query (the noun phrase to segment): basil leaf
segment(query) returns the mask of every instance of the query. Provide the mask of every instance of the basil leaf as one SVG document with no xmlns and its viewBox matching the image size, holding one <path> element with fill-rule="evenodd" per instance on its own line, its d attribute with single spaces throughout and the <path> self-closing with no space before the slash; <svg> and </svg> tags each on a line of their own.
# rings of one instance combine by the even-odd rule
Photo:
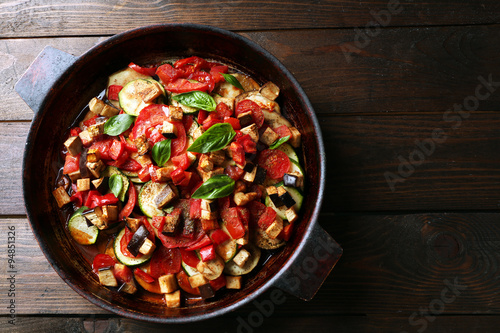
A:
<svg viewBox="0 0 500 333">
<path fill-rule="evenodd" d="M 176 95 L 172 95 L 172 99 L 179 102 L 181 104 L 191 107 L 205 110 L 210 112 L 216 110 L 217 105 L 213 97 L 208 94 L 204 92 L 198 91 L 192 91 L 183 93 Z"/>
<path fill-rule="evenodd" d="M 121 191 L 123 186 L 123 182 L 122 178 L 119 174 L 115 174 L 111 176 L 108 181 L 109 187 L 112 193 L 117 197 L 118 197 Z"/>
<path fill-rule="evenodd" d="M 121 134 L 131 127 L 136 117 L 126 114 L 121 114 L 112 117 L 107 120 L 104 126 L 104 133 L 111 136 L 116 136 Z"/>
<path fill-rule="evenodd" d="M 170 159 L 171 153 L 171 141 L 170 139 L 166 139 L 155 144 L 152 149 L 152 155 L 153 159 L 159 167 L 166 165 L 164 164 Z"/>
<path fill-rule="evenodd" d="M 235 182 L 233 179 L 228 176 L 224 174 L 220 174 L 212 177 L 205 182 L 193 193 L 191 197 L 197 199 L 205 199 L 210 200 L 225 197 L 233 193 Z"/>
<path fill-rule="evenodd" d="M 243 86 L 241 84 L 233 75 L 229 74 L 219 73 L 222 74 L 226 82 L 227 82 L 239 89 L 244 90 Z"/>
<path fill-rule="evenodd" d="M 290 137 L 289 134 L 288 136 L 282 137 L 277 140 L 270 146 L 268 147 L 271 149 L 275 149 L 279 147 L 282 144 L 288 141 Z"/>
<path fill-rule="evenodd" d="M 219 150 L 223 148 L 230 143 L 236 134 L 231 125 L 227 123 L 219 123 L 212 126 L 199 137 L 195 140 L 187 150 L 193 152 L 206 153 Z"/>
<path fill-rule="evenodd" d="M 169 214 L 173 212 L 174 208 L 174 206 L 171 206 L 163 209 L 165 213 Z"/>
</svg>

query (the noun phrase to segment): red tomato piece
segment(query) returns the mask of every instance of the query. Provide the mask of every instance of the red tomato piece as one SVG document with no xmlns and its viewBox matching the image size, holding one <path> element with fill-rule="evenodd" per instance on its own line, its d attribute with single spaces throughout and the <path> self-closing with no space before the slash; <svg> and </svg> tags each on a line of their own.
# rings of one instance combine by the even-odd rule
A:
<svg viewBox="0 0 500 333">
<path fill-rule="evenodd" d="M 231 117 L 233 114 L 233 110 L 230 109 L 225 103 L 221 102 L 217 105 L 216 110 L 216 111 L 218 115 L 220 118 Z"/>
<path fill-rule="evenodd" d="M 148 237 L 150 240 L 154 242 L 155 240 L 155 233 L 154 229 L 149 221 L 145 216 L 142 216 L 138 218 L 142 221 L 141 222 L 149 232 Z"/>
<path fill-rule="evenodd" d="M 201 200 L 203 199 L 190 199 L 190 218 L 193 219 L 200 219 L 201 217 Z"/>
<path fill-rule="evenodd" d="M 156 280 L 153 277 L 139 268 L 136 268 L 134 271 L 134 273 L 140 277 L 143 280 L 147 283 L 152 283 Z"/>
<path fill-rule="evenodd" d="M 79 170 L 80 154 L 73 156 L 69 153 L 67 153 L 65 159 L 65 163 L 63 169 L 63 174 L 68 174 Z"/>
<path fill-rule="evenodd" d="M 196 254 L 195 251 L 190 251 L 181 248 L 180 251 L 182 259 L 183 262 L 192 267 L 195 268 L 198 264 L 200 260 Z"/>
<path fill-rule="evenodd" d="M 251 226 L 257 226 L 258 224 L 259 219 L 266 209 L 266 206 L 262 203 L 256 200 L 250 202 L 245 206 L 249 208 L 248 209 L 250 214 L 250 222 Z"/>
<path fill-rule="evenodd" d="M 138 175 L 139 179 L 143 182 L 146 182 L 150 180 L 151 178 L 150 172 L 149 169 L 150 165 L 148 165 L 143 167 L 139 170 Z M 156 174 L 156 171 L 155 172 Z"/>
<path fill-rule="evenodd" d="M 187 65 L 193 65 L 196 70 L 204 69 L 208 69 L 209 65 L 207 61 L 202 58 L 195 56 L 191 56 L 193 57 L 190 57 L 178 60 L 174 63 L 174 68 L 179 68 L 183 67 Z"/>
<path fill-rule="evenodd" d="M 258 221 L 258 224 L 261 229 L 266 230 L 275 220 L 277 215 L 276 211 L 272 208 L 270 207 L 266 207 L 265 211 L 263 213 L 260 217 Z"/>
<path fill-rule="evenodd" d="M 165 220 L 165 216 L 153 216 L 152 219 L 151 225 L 157 230 L 160 232 L 162 231 L 164 226 Z"/>
<path fill-rule="evenodd" d="M 233 128 L 235 130 L 240 130 L 241 128 L 241 126 L 239 120 L 235 118 L 231 117 L 225 117 L 224 120 L 225 123 L 229 123 Z"/>
<path fill-rule="evenodd" d="M 112 145 L 114 140 L 109 138 L 110 139 L 106 139 L 95 142 L 90 146 L 90 149 L 96 149 L 99 151 L 99 155 L 101 159 L 106 160 L 110 160 L 111 158 L 109 155 L 110 150 L 111 146 Z"/>
<path fill-rule="evenodd" d="M 98 273 L 99 269 L 103 268 L 112 267 L 116 264 L 116 261 L 110 256 L 106 254 L 97 254 L 94 258 L 92 266 L 93 270 L 96 274 Z"/>
<path fill-rule="evenodd" d="M 142 168 L 141 164 L 140 164 L 136 161 L 132 159 L 128 158 L 122 165 L 121 163 L 120 169 L 127 171 L 134 172 L 141 170 Z"/>
<path fill-rule="evenodd" d="M 160 245 L 155 251 L 151 259 L 150 266 L 150 275 L 156 279 L 161 276 L 167 274 L 173 274 L 178 273 L 181 269 L 181 254 L 179 249 L 173 248 L 167 248 Z"/>
<path fill-rule="evenodd" d="M 236 141 L 242 145 L 245 152 L 248 153 L 253 153 L 257 152 L 256 144 L 251 138 L 249 134 L 245 134 L 237 138 Z"/>
<path fill-rule="evenodd" d="M 96 118 L 97 120 L 98 115 L 93 116 L 92 118 L 88 119 L 83 122 L 84 126 L 88 127 L 95 124 L 96 122 Z"/>
<path fill-rule="evenodd" d="M 198 241 L 185 249 L 189 251 L 190 251 L 199 249 L 208 245 L 212 243 L 211 239 L 207 236 L 209 235 L 204 234 L 203 238 L 202 238 Z"/>
<path fill-rule="evenodd" d="M 259 128 L 263 125 L 264 121 L 264 116 L 263 111 L 262 111 L 260 106 L 254 102 L 250 100 L 242 100 L 236 105 L 235 112 L 235 116 L 237 117 L 241 114 L 250 111 L 252 112 L 252 117 L 254 122 Z"/>
<path fill-rule="evenodd" d="M 168 112 L 168 106 L 158 104 L 154 104 L 142 109 L 135 121 L 135 124 L 132 130 L 131 140 L 132 140 L 146 134 L 146 130 L 152 127 L 155 127 L 159 125 L 163 125 L 164 121 L 168 120 L 167 116 Z"/>
<path fill-rule="evenodd" d="M 119 99 L 118 95 L 121 90 L 122 90 L 123 86 L 119 85 L 110 85 L 108 88 L 108 99 L 111 100 L 117 101 Z"/>
<path fill-rule="evenodd" d="M 193 73 L 188 76 L 188 79 L 193 80 L 195 80 L 199 82 L 207 84 L 207 93 L 211 93 L 215 86 L 215 82 L 210 73 L 209 73 L 202 71 L 198 71 Z"/>
<path fill-rule="evenodd" d="M 245 234 L 245 229 L 243 224 L 238 215 L 238 211 L 237 207 L 233 207 L 231 208 L 230 208 L 224 213 L 222 217 L 225 223 L 226 223 L 226 227 L 229 233 L 233 239 L 238 239 L 244 236 Z"/>
<path fill-rule="evenodd" d="M 183 171 L 182 168 L 177 168 L 171 173 L 171 177 L 174 184 L 180 186 L 188 186 L 191 178 L 192 174 L 191 172 Z"/>
<path fill-rule="evenodd" d="M 202 125 L 204 130 L 207 130 L 214 125 L 218 123 L 222 123 L 223 121 L 223 119 L 219 118 L 216 113 L 212 112 L 213 113 L 210 113 L 208 117 L 204 120 Z"/>
<path fill-rule="evenodd" d="M 128 142 L 125 138 L 123 134 L 120 134 L 119 137 L 121 142 L 125 145 L 125 149 L 129 151 L 130 152 L 136 152 L 138 151 L 136 146 L 135 145 L 135 144 Z"/>
<path fill-rule="evenodd" d="M 229 150 L 233 160 L 237 163 L 235 164 L 244 165 L 245 163 L 245 152 L 242 145 L 237 142 L 232 142 L 229 147 Z"/>
<path fill-rule="evenodd" d="M 199 252 L 201 259 L 204 262 L 215 259 L 216 257 L 215 249 L 213 245 L 214 244 L 211 244 L 200 249 Z"/>
<path fill-rule="evenodd" d="M 214 244 L 218 245 L 221 244 L 230 239 L 230 237 L 227 233 L 220 229 L 215 229 L 211 234 L 211 236 L 210 236 Z"/>
<path fill-rule="evenodd" d="M 182 123 L 183 122 L 172 122 L 176 128 L 177 130 L 177 138 L 171 140 L 171 156 L 174 157 L 181 154 L 182 153 L 187 149 L 186 145 L 187 143 L 187 139 L 186 132 Z"/>
<path fill-rule="evenodd" d="M 206 118 L 207 120 L 207 118 L 209 114 L 209 112 L 204 110 L 200 110 L 198 113 L 198 117 L 197 120 L 199 124 L 201 124 L 203 123 Z"/>
<path fill-rule="evenodd" d="M 121 141 L 113 140 L 113 142 L 110 148 L 109 155 L 113 160 L 118 160 L 121 156 L 125 150 L 125 146 Z"/>
<path fill-rule="evenodd" d="M 285 173 L 289 171 L 291 163 L 287 155 L 283 151 L 276 149 L 268 149 L 263 151 L 259 155 L 258 160 L 258 164 L 262 167 L 267 170 L 267 175 L 272 179 L 281 179 Z"/>
<path fill-rule="evenodd" d="M 156 74 L 161 80 L 164 84 L 167 84 L 175 80 L 180 77 L 183 73 L 179 70 L 174 68 L 172 65 L 168 64 L 164 64 L 164 65 L 159 66 L 156 71 Z"/>
<path fill-rule="evenodd" d="M 113 193 L 109 193 L 104 195 L 99 195 L 101 194 L 97 191 L 90 191 L 89 194 L 86 204 L 86 206 L 90 208 L 94 208 L 98 206 L 102 206 L 115 204 L 119 201 L 118 199 Z"/>
<path fill-rule="evenodd" d="M 289 224 L 285 226 L 282 231 L 278 236 L 278 238 L 282 239 L 286 241 L 289 241 L 289 238 L 290 240 L 293 229 L 293 224 Z"/>
<path fill-rule="evenodd" d="M 132 281 L 133 277 L 133 274 L 130 268 L 124 265 L 115 264 L 114 267 L 113 272 L 117 280 L 121 283 L 126 283 Z"/>
<path fill-rule="evenodd" d="M 70 136 L 78 136 L 82 131 L 80 127 L 74 127 L 70 129 Z"/>
<path fill-rule="evenodd" d="M 159 180 L 156 171 L 159 167 L 153 164 L 150 164 L 149 167 L 149 171 L 150 177 L 153 182 L 159 182 Z"/>
<path fill-rule="evenodd" d="M 191 162 L 190 161 L 187 153 L 185 153 L 171 158 L 173 164 L 177 167 L 183 170 L 185 170 L 189 168 Z"/>
<path fill-rule="evenodd" d="M 217 278 L 217 279 L 209 281 L 210 284 L 214 292 L 226 286 L 226 277 L 223 275 L 222 275 Z"/>
<path fill-rule="evenodd" d="M 291 132 L 287 126 L 285 125 L 283 125 L 278 127 L 274 129 L 273 129 L 280 137 L 281 138 L 288 136 L 292 137 L 291 136 Z"/>
<path fill-rule="evenodd" d="M 156 66 L 151 66 L 145 67 L 139 66 L 132 62 L 127 66 L 139 73 L 144 75 L 151 76 L 155 75 L 157 69 Z"/>
<path fill-rule="evenodd" d="M 187 247 L 188 248 L 199 241 L 206 235 L 201 226 L 201 222 L 196 219 L 194 226 L 194 231 L 191 238 L 181 236 L 183 235 L 168 236 L 159 232 L 158 237 L 164 246 L 168 248 Z"/>
<path fill-rule="evenodd" d="M 200 292 L 198 288 L 192 288 L 189 282 L 189 280 L 187 275 L 182 269 L 180 272 L 176 274 L 177 279 L 179 287 L 184 291 L 190 294 L 199 296 Z"/>
<path fill-rule="evenodd" d="M 166 89 L 167 90 L 174 93 L 183 93 L 198 90 L 198 91 L 207 92 L 209 88 L 209 87 L 208 83 L 196 82 L 192 82 L 187 79 L 181 78 L 179 78 L 167 84 Z"/>
<path fill-rule="evenodd" d="M 225 169 L 224 173 L 236 181 L 238 180 L 244 175 L 245 171 L 242 169 L 236 166 L 228 165 Z"/>
<path fill-rule="evenodd" d="M 128 199 L 127 203 L 120 212 L 119 215 L 119 220 L 122 220 L 127 217 L 131 214 L 136 204 L 137 200 L 137 192 L 134 185 L 130 185 L 128 191 Z"/>
<path fill-rule="evenodd" d="M 224 77 L 219 73 L 227 73 L 228 71 L 228 66 L 217 64 L 215 66 L 211 67 L 210 72 L 216 84 L 217 83 L 225 81 Z"/>
<path fill-rule="evenodd" d="M 244 207 L 237 207 L 238 211 L 238 216 L 240 220 L 244 225 L 244 226 L 248 227 L 250 219 L 250 214 L 248 209 Z"/>
<path fill-rule="evenodd" d="M 113 166 L 120 168 L 124 165 L 129 157 L 130 153 L 128 151 L 124 150 L 123 151 L 123 152 L 118 158 L 116 161 L 108 161 L 104 162 L 108 165 Z"/>
</svg>

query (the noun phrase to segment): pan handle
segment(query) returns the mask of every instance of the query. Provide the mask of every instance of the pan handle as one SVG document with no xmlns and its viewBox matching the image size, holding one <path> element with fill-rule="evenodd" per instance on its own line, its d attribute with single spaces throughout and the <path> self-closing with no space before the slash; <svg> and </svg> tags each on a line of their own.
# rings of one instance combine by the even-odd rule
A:
<svg viewBox="0 0 500 333">
<path fill-rule="evenodd" d="M 15 90 L 31 109 L 36 113 L 41 109 L 43 101 L 50 91 L 54 84 L 60 77 L 75 61 L 77 57 L 57 49 L 50 46 L 46 46 L 15 85 Z"/>
<path fill-rule="evenodd" d="M 313 228 L 304 247 L 291 265 L 280 278 L 274 286 L 282 290 L 303 300 L 308 301 L 312 299 L 340 258 L 343 252 L 343 250 L 337 242 L 321 227 L 316 223 Z"/>
</svg>

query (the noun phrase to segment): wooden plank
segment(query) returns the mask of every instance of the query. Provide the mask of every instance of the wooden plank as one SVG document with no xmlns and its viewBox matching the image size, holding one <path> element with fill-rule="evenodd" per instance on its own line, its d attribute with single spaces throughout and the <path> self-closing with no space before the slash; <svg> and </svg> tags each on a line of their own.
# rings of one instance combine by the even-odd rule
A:
<svg viewBox="0 0 500 333">
<path fill-rule="evenodd" d="M 255 317 L 254 321 L 250 321 L 253 325 L 246 326 L 229 314 L 228 316 L 187 325 L 169 325 L 168 332 L 177 333 L 184 333 L 205 331 L 210 332 L 219 332 L 223 326 L 225 332 L 302 332 L 306 331 L 317 332 L 325 332 L 340 331 L 345 333 L 372 332 L 398 332 L 402 330 L 415 331 L 424 327 L 422 322 L 412 326 L 408 322 L 408 318 L 403 316 L 357 315 L 314 316 L 308 317 L 303 316 L 283 317 L 274 315 L 269 318 L 264 318 L 261 325 L 257 325 L 260 321 L 260 317 Z M 16 325 L 4 327 L 3 332 L 29 332 L 33 331 L 42 332 L 62 331 L 67 332 L 142 332 L 146 330 L 151 333 L 165 332 L 165 324 L 158 324 L 148 323 L 122 318 L 106 318 L 92 317 L 88 318 L 74 317 L 22 317 L 16 319 Z M 432 317 L 433 321 L 428 321 L 424 332 L 433 333 L 478 332 L 490 332 L 497 331 L 499 316 L 465 316 L 453 315 Z"/>
<path fill-rule="evenodd" d="M 422 0 L 410 2 L 402 1 L 376 1 L 357 3 L 343 0 L 315 1 L 304 1 L 292 0 L 277 2 L 255 1 L 212 1 L 180 2 L 168 1 L 154 2 L 102 1 L 90 0 L 69 2 L 60 0 L 41 0 L 25 2 L 4 2 L 0 7 L 0 35 L 4 37 L 32 37 L 62 35 L 95 35 L 112 34 L 144 25 L 163 23 L 190 23 L 207 24 L 233 30 L 357 27 L 363 27 L 378 24 L 385 26 L 404 26 L 427 25 L 480 24 L 497 23 L 499 18 L 499 3 L 494 0 L 485 0 L 480 2 L 459 0 L 426 2 Z"/>
<path fill-rule="evenodd" d="M 275 55 L 296 77 L 309 97 L 318 114 L 333 114 L 407 112 L 447 110 L 474 93 L 479 82 L 478 76 L 486 78 L 491 74 L 494 82 L 500 81 L 500 46 L 497 42 L 500 38 L 500 25 L 491 26 L 414 28 L 403 28 L 385 29 L 365 47 L 356 47 L 356 31 L 352 29 L 334 30 L 274 31 L 243 33 L 243 35 L 258 43 Z M 4 101 L 0 107 L 0 120 L 30 120 L 33 114 L 13 90 L 15 83 L 46 44 L 78 56 L 102 39 L 95 37 L 77 38 L 9 39 L 0 41 L 0 62 L 0 70 L 8 79 L 0 85 L 0 95 Z M 500 110 L 500 89 L 479 104 L 482 110 Z"/>
<path fill-rule="evenodd" d="M 283 304 L 276 304 L 274 312 L 277 316 L 302 316 L 372 313 L 410 316 L 415 312 L 428 309 L 434 314 L 500 314 L 500 307 L 496 299 L 500 286 L 496 273 L 500 262 L 500 229 L 498 213 L 385 215 L 322 215 L 319 222 L 344 248 L 343 256 L 313 300 L 306 303 L 286 294 Z M 0 219 L 0 230 L 4 236 L 0 238 L 0 248 L 6 249 L 8 226 L 16 225 L 16 257 L 19 261 L 16 286 L 16 307 L 18 315 L 47 314 L 102 314 L 103 311 L 84 300 L 68 287 L 49 266 L 35 242 L 25 219 Z M 259 307 L 253 301 L 233 314 L 246 318 Z M 258 305 L 269 304 L 269 291 L 257 300 Z M 7 293 L 0 293 L 0 304 L 8 304 Z M 7 290 L 7 279 L 1 279 L 0 285 L 1 290 Z M 1 275 L 5 276 L 6 265 L 1 265 Z M 2 306 L 0 314 L 5 316 L 8 310 Z M 422 316 L 417 313 L 413 319 L 420 320 Z"/>
<path fill-rule="evenodd" d="M 500 114 L 491 112 L 477 112 L 464 119 L 458 128 L 454 129 L 458 121 L 443 121 L 443 113 L 419 115 L 400 115 L 320 116 L 320 122 L 324 138 L 328 169 L 323 212 L 356 211 L 460 210 L 497 209 L 500 198 L 500 160 L 497 152 L 500 141 L 498 130 L 500 126 Z M 0 202 L 0 214 L 16 215 L 23 214 L 21 186 L 21 168 L 22 154 L 29 124 L 24 122 L 0 123 L 0 153 L 3 157 L 0 161 L 0 191 L 5 194 Z M 415 142 L 430 141 L 435 128 L 441 128 L 448 137 L 444 142 L 434 144 L 433 153 L 426 156 Z M 410 166 L 409 161 L 412 157 L 415 164 L 422 155 L 425 159 L 420 165 Z M 398 181 L 386 180 L 386 173 L 391 173 L 391 177 L 400 177 Z M 394 193 L 389 186 L 392 182 L 394 187 Z M 415 169 L 410 175 L 410 167 Z"/>
</svg>

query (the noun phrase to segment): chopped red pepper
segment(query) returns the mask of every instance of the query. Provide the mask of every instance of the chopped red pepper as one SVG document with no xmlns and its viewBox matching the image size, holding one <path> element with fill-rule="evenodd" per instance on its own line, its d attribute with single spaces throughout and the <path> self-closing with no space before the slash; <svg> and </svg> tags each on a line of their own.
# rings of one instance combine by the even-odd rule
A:
<svg viewBox="0 0 500 333">
<path fill-rule="evenodd" d="M 227 233 L 220 229 L 217 229 L 212 232 L 211 236 L 210 236 L 213 242 L 213 243 L 218 245 L 221 244 L 230 239 L 230 237 Z"/>
<path fill-rule="evenodd" d="M 122 220 L 127 217 L 131 214 L 136 204 L 137 200 L 137 192 L 134 185 L 130 185 L 128 191 L 128 199 L 127 203 L 124 207 L 119 214 L 119 220 Z"/>
<path fill-rule="evenodd" d="M 121 157 L 125 150 L 125 146 L 121 141 L 113 140 L 113 142 L 110 148 L 109 155 L 113 160 L 117 160 Z"/>
<path fill-rule="evenodd" d="M 191 163 L 187 153 L 185 153 L 171 158 L 173 164 L 177 167 L 183 170 L 185 170 L 189 168 L 190 164 Z"/>
<path fill-rule="evenodd" d="M 97 275 L 99 270 L 99 269 L 104 268 L 110 267 L 114 267 L 114 266 L 116 262 L 110 255 L 106 254 L 97 254 L 94 258 L 92 266 L 93 270 Z"/>
<path fill-rule="evenodd" d="M 245 163 L 245 152 L 242 145 L 237 142 L 232 142 L 229 147 L 229 151 L 232 157 L 232 159 L 237 163 L 235 164 L 244 165 Z"/>
<path fill-rule="evenodd" d="M 150 165 L 146 165 L 148 166 L 141 167 L 143 168 L 139 170 L 138 175 L 139 179 L 143 182 L 147 182 L 147 181 L 151 180 L 150 170 L 149 169 Z"/>
<path fill-rule="evenodd" d="M 197 71 L 201 69 L 209 69 L 209 65 L 207 61 L 205 59 L 195 56 L 191 56 L 193 57 L 190 57 L 178 60 L 174 63 L 174 67 L 177 68 L 181 68 L 186 66 L 187 65 L 192 65 Z"/>
<path fill-rule="evenodd" d="M 78 136 L 82 131 L 80 127 L 74 127 L 70 129 L 70 136 Z"/>
<path fill-rule="evenodd" d="M 121 283 L 127 283 L 133 280 L 133 274 L 131 270 L 128 266 L 115 264 L 113 271 L 114 274 L 117 280 Z"/>
<path fill-rule="evenodd" d="M 138 150 L 135 144 L 128 142 L 125 138 L 123 134 L 120 134 L 119 137 L 121 142 L 125 145 L 125 149 L 131 152 L 137 152 Z"/>
<path fill-rule="evenodd" d="M 186 250 L 190 251 L 199 249 L 208 245 L 212 243 L 211 239 L 205 234 L 199 241 L 192 245 L 186 248 Z"/>
<path fill-rule="evenodd" d="M 200 249 L 199 252 L 201 259 L 204 262 L 215 259 L 216 258 L 215 249 L 213 245 L 214 244 L 211 244 Z"/>
<path fill-rule="evenodd" d="M 151 76 L 155 75 L 157 69 L 156 66 L 152 66 L 146 67 L 139 66 L 132 62 L 128 65 L 128 66 L 137 72 L 144 75 Z"/>
<path fill-rule="evenodd" d="M 201 200 L 203 199 L 190 199 L 190 218 L 193 219 L 197 219 L 201 218 Z"/>
<path fill-rule="evenodd" d="M 216 291 L 220 289 L 225 286 L 226 286 L 226 277 L 223 275 L 222 275 L 217 278 L 217 279 L 209 281 L 210 284 L 213 290 Z"/>
<path fill-rule="evenodd" d="M 190 172 L 185 171 L 181 168 L 177 168 L 171 173 L 171 177 L 174 184 L 180 186 L 188 186 L 189 183 L 192 175 L 192 173 Z"/>
<path fill-rule="evenodd" d="M 202 124 L 207 118 L 209 114 L 209 112 L 204 110 L 200 110 L 198 114 L 198 118 L 197 120 L 199 124 Z"/>
<path fill-rule="evenodd" d="M 89 119 L 88 119 L 82 123 L 86 126 L 87 127 L 88 127 L 92 125 L 96 124 L 96 120 L 98 116 L 99 115 L 96 115 L 94 116 Z"/>
<path fill-rule="evenodd" d="M 275 220 L 277 215 L 276 211 L 272 208 L 267 206 L 264 212 L 260 217 L 258 221 L 258 224 L 261 229 L 266 230 Z"/>
<path fill-rule="evenodd" d="M 123 86 L 119 85 L 110 85 L 108 88 L 108 99 L 111 100 L 117 101 L 119 98 L 119 92 L 122 90 Z"/>
</svg>

